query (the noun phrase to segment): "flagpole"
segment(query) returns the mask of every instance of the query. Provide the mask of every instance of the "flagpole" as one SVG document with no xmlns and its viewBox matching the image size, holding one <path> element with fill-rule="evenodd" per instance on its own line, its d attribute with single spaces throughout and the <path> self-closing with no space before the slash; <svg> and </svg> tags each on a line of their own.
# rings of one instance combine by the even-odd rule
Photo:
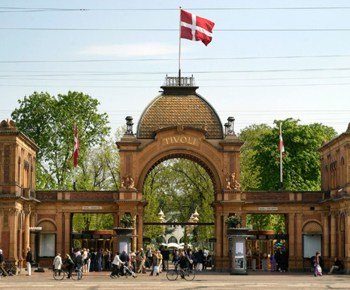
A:
<svg viewBox="0 0 350 290">
<path fill-rule="evenodd" d="M 181 85 L 181 5 L 179 8 L 180 15 L 179 13 L 179 47 L 178 64 L 178 75 L 179 79 L 178 83 L 180 87 Z"/>
<path fill-rule="evenodd" d="M 283 187 L 283 155 L 281 142 L 282 130 L 282 121 L 280 124 L 280 134 L 279 138 L 280 140 L 279 142 L 280 146 L 279 144 L 280 158 L 280 188 L 282 191 Z"/>
</svg>

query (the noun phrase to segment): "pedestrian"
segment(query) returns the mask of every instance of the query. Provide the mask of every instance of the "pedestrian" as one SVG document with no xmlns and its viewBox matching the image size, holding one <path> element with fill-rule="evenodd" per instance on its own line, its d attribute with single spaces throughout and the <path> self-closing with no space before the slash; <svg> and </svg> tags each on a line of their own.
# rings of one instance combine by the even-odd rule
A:
<svg viewBox="0 0 350 290">
<path fill-rule="evenodd" d="M 53 261 L 53 267 L 54 271 L 58 270 L 60 276 L 61 272 L 62 262 L 61 254 L 59 253 L 58 252 Z"/>
<path fill-rule="evenodd" d="M 334 263 L 331 268 L 329 272 L 328 273 L 328 274 L 332 274 L 334 270 L 335 271 L 339 271 L 338 272 L 344 269 L 342 268 L 344 267 L 342 261 L 336 257 L 334 260 Z"/>
<path fill-rule="evenodd" d="M 2 275 L 6 276 L 10 276 L 9 275 L 5 269 L 4 268 L 5 260 L 4 258 L 2 249 L 0 249 L 0 270 L 2 271 Z"/>
<path fill-rule="evenodd" d="M 27 272 L 27 276 L 31 276 L 31 266 L 33 262 L 33 258 L 32 254 L 31 249 L 29 246 L 27 249 L 26 260 Z"/>
<path fill-rule="evenodd" d="M 314 275 L 315 277 L 320 276 L 322 276 L 322 269 L 320 263 L 320 252 L 318 251 L 316 251 L 316 254 L 314 260 Z"/>
<path fill-rule="evenodd" d="M 116 252 L 116 254 L 112 262 L 112 271 L 110 275 L 111 279 L 112 278 L 116 276 L 119 277 L 120 275 L 121 266 L 125 263 L 122 261 L 121 260 L 119 256 L 119 252 Z"/>
</svg>

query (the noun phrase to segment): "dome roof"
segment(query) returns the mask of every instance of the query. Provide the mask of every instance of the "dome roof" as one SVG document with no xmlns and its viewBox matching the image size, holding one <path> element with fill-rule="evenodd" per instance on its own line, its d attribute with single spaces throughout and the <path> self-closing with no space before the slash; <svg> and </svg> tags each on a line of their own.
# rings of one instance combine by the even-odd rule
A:
<svg viewBox="0 0 350 290">
<path fill-rule="evenodd" d="M 206 130 L 206 137 L 209 139 L 223 139 L 223 130 L 221 122 L 214 108 L 203 98 L 194 91 L 198 88 L 193 86 L 187 87 L 163 86 L 164 92 L 153 100 L 145 109 L 138 123 L 137 137 L 141 139 L 147 139 L 154 138 L 155 132 L 161 129 L 170 127 L 179 126 L 189 127 L 199 129 Z"/>
</svg>

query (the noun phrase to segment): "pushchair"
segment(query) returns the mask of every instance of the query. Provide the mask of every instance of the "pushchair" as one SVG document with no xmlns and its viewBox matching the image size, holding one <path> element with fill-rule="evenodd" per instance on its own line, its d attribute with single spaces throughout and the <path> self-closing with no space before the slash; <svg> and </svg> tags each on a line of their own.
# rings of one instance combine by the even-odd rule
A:
<svg viewBox="0 0 350 290">
<path fill-rule="evenodd" d="M 135 278 L 137 277 L 136 273 L 133 270 L 132 271 L 130 267 L 125 264 L 123 264 L 120 270 L 120 273 L 121 275 L 126 277 L 127 278 L 129 276 L 133 276 L 131 277 Z"/>
<path fill-rule="evenodd" d="M 120 269 L 113 265 L 113 269 L 111 274 L 110 275 L 111 278 L 117 278 L 115 277 L 125 276 L 127 278 L 129 276 L 133 276 L 131 277 L 136 278 L 137 276 L 135 272 L 130 269 L 127 265 L 124 264 L 120 266 Z"/>
</svg>

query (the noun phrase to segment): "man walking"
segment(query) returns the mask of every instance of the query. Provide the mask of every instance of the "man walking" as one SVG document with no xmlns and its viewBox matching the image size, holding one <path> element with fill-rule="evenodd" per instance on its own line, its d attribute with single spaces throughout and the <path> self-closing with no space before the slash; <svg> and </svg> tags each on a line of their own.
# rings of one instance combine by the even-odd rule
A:
<svg viewBox="0 0 350 290">
<path fill-rule="evenodd" d="M 27 273 L 28 271 L 27 276 L 31 276 L 31 265 L 33 261 L 33 259 L 30 247 L 28 247 L 27 250 L 26 259 L 27 271 Z"/>
</svg>

